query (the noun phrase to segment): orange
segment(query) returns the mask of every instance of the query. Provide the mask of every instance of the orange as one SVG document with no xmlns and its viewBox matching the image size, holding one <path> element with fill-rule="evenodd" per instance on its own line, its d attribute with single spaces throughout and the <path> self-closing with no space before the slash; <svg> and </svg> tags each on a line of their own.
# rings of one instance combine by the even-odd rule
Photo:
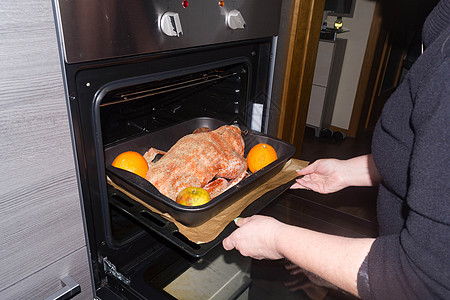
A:
<svg viewBox="0 0 450 300">
<path fill-rule="evenodd" d="M 251 148 L 247 156 L 247 161 L 249 170 L 253 173 L 263 168 L 273 162 L 277 160 L 277 154 L 273 147 L 265 143 L 260 143 Z"/>
<path fill-rule="evenodd" d="M 145 178 L 149 168 L 148 164 L 144 157 L 140 154 L 136 152 L 132 151 L 127 151 L 118 155 L 113 161 L 112 166 L 129 171 L 138 175 Z"/>
<path fill-rule="evenodd" d="M 210 201 L 210 197 L 208 192 L 204 189 L 200 187 L 187 187 L 179 192 L 178 196 L 177 194 L 176 202 L 183 205 L 188 206 L 197 206 L 205 204 L 209 202 Z"/>
</svg>

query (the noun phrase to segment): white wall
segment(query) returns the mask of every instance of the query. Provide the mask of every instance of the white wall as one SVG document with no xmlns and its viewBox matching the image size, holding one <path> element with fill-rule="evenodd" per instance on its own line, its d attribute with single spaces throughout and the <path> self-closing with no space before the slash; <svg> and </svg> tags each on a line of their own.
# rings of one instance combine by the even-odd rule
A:
<svg viewBox="0 0 450 300">
<path fill-rule="evenodd" d="M 341 76 L 337 93 L 335 106 L 331 124 L 336 127 L 344 129 L 348 129 L 350 121 L 357 88 L 362 65 L 371 24 L 376 1 L 366 0 L 357 0 L 353 18 L 343 18 L 343 27 L 349 30 L 349 32 L 339 34 L 339 38 L 343 38 L 347 39 L 347 46 L 343 64 Z M 329 16 L 327 20 L 329 28 L 333 25 L 336 18 Z"/>
</svg>

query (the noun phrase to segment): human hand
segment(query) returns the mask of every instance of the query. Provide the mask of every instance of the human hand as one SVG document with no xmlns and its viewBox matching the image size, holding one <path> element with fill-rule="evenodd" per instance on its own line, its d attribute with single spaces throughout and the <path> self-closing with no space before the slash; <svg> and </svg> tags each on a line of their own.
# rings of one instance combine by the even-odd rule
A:
<svg viewBox="0 0 450 300">
<path fill-rule="evenodd" d="M 273 260 L 283 258 L 283 257 L 277 250 L 275 239 L 285 225 L 273 218 L 259 215 L 256 215 L 248 218 L 237 218 L 235 221 L 238 228 L 222 242 L 224 249 L 228 251 L 234 249 L 238 250 L 243 256 L 248 256 L 257 259 L 269 259 Z"/>
<path fill-rule="evenodd" d="M 344 179 L 345 167 L 344 168 L 345 161 L 334 159 L 321 159 L 296 172 L 299 175 L 303 175 L 303 177 L 298 178 L 295 183 L 291 187 L 291 189 L 307 189 L 324 194 L 336 192 L 348 186 Z"/>
</svg>

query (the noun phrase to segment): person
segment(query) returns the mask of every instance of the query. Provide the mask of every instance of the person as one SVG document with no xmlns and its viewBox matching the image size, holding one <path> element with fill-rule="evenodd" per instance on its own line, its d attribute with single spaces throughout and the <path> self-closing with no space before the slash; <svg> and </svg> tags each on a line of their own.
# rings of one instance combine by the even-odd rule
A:
<svg viewBox="0 0 450 300">
<path fill-rule="evenodd" d="M 350 238 L 326 234 L 282 223 L 270 217 L 256 215 L 235 220 L 238 228 L 222 241 L 225 250 L 237 249 L 242 255 L 260 259 L 287 259 L 296 265 L 324 279 L 340 288 L 364 299 L 450 299 L 450 46 L 450 0 L 441 0 L 426 19 L 423 28 L 424 52 L 417 60 L 386 104 L 375 129 L 372 142 L 372 153 L 346 160 L 320 159 L 298 172 L 299 177 L 291 188 L 305 188 L 321 193 L 331 193 L 350 186 L 364 186 L 379 185 L 377 204 L 377 215 L 380 235 L 376 238 Z"/>
</svg>

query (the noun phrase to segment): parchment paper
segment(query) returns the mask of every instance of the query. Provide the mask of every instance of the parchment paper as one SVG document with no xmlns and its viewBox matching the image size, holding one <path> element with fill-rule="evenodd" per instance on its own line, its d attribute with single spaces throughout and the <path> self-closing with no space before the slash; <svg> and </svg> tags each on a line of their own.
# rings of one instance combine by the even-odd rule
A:
<svg viewBox="0 0 450 300">
<path fill-rule="evenodd" d="M 169 214 L 161 212 L 119 186 L 113 182 L 108 177 L 108 183 L 132 199 L 140 203 L 153 212 L 158 214 L 167 219 L 175 224 L 181 234 L 182 234 L 191 241 L 197 244 L 207 243 L 215 239 L 224 229 L 228 224 L 241 214 L 244 209 L 253 202 L 266 193 L 292 180 L 298 176 L 296 172 L 297 169 L 301 169 L 307 166 L 309 162 L 295 159 L 290 159 L 279 173 L 267 181 L 257 188 L 253 190 L 206 222 L 196 227 L 189 227 L 182 224 L 172 218 Z"/>
</svg>

